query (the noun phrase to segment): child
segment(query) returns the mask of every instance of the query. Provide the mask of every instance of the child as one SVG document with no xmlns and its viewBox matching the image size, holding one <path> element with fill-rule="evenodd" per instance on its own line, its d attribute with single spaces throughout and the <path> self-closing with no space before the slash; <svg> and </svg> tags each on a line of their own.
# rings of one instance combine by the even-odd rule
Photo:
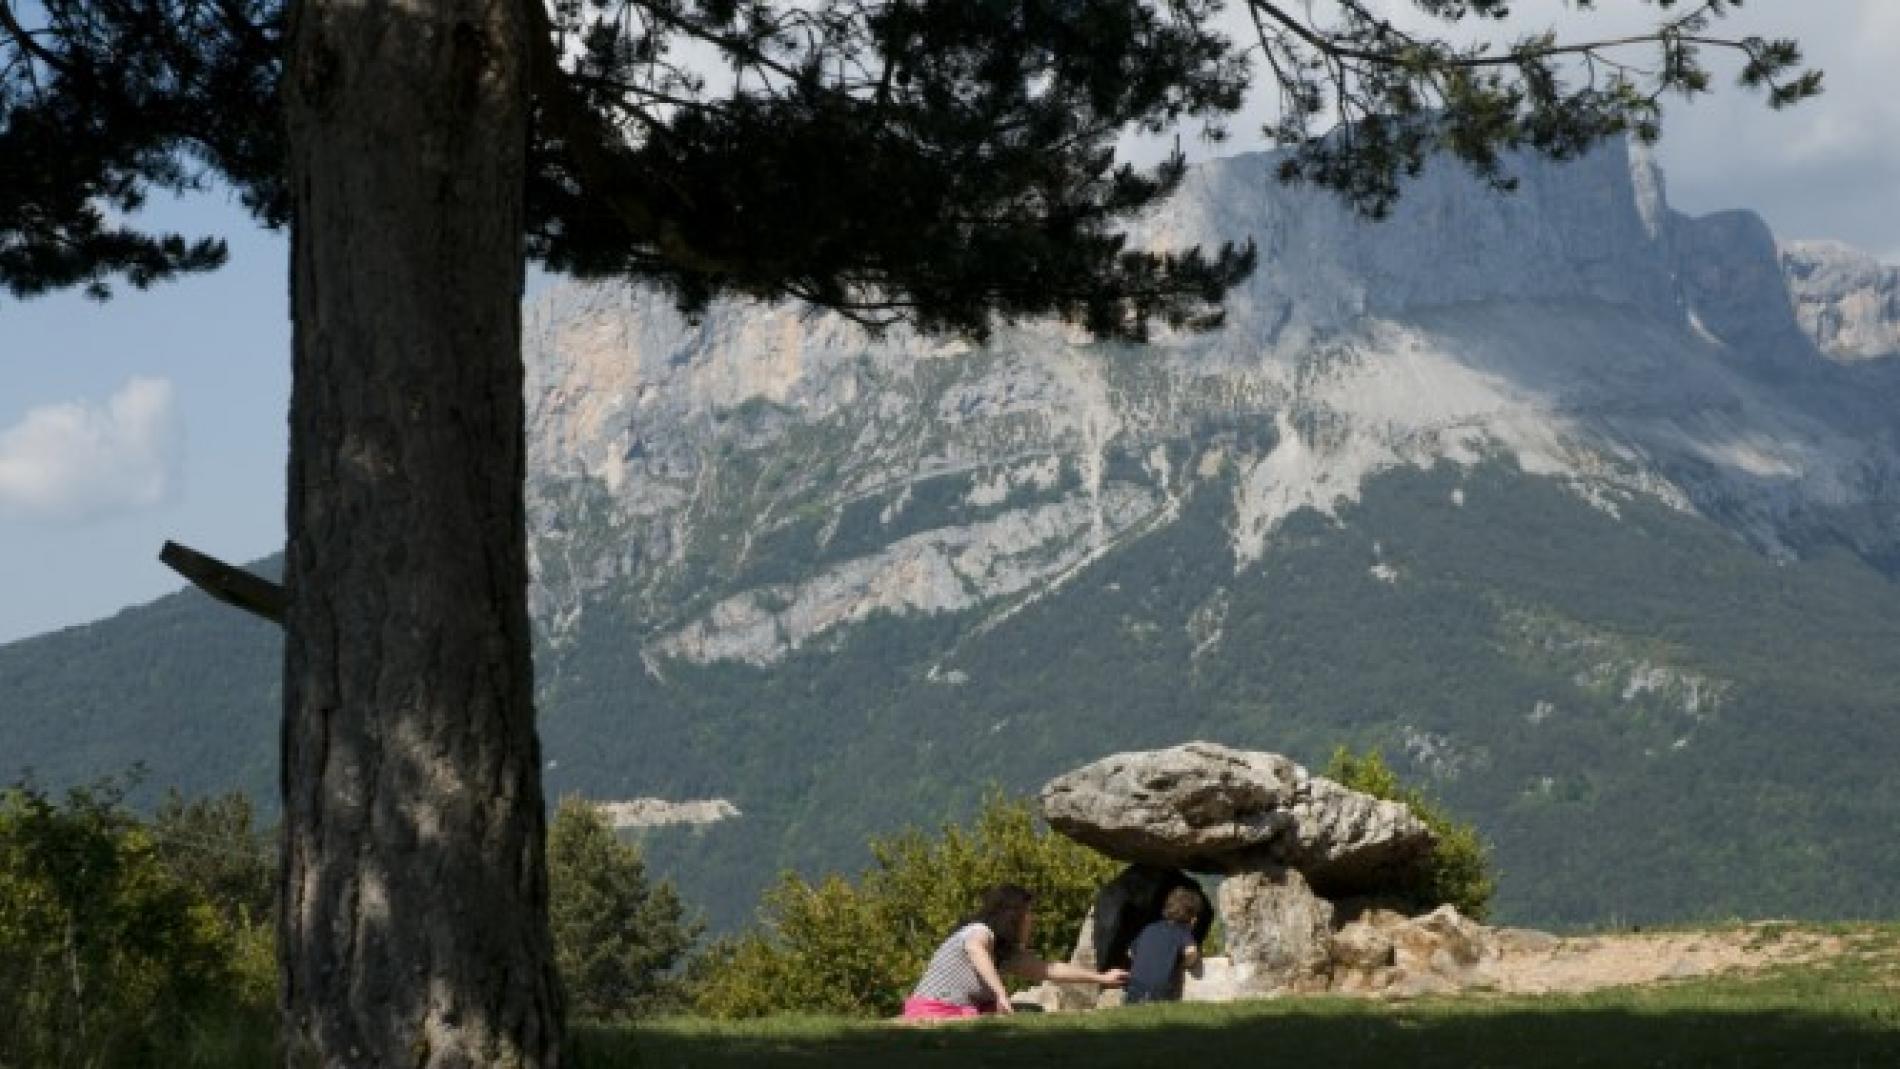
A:
<svg viewBox="0 0 1900 1069">
<path fill-rule="evenodd" d="M 1193 889 L 1181 887 L 1170 892 L 1164 902 L 1161 919 L 1146 926 L 1135 939 L 1130 950 L 1132 961 L 1126 988 L 1126 1004 L 1179 1000 L 1182 972 L 1198 965 L 1201 955 L 1192 929 L 1200 912 L 1200 898 Z"/>
<path fill-rule="evenodd" d="M 989 889 L 976 916 L 958 927 L 937 949 L 916 989 L 904 1003 L 902 1017 L 915 1020 L 969 1017 L 992 1013 L 1013 1013 L 999 971 L 1006 970 L 1032 980 L 1093 983 L 1108 987 L 1120 986 L 1127 974 L 1118 968 L 1100 972 L 1069 964 L 1044 962 L 1028 948 L 1033 894 L 1020 886 L 1006 884 Z"/>
</svg>

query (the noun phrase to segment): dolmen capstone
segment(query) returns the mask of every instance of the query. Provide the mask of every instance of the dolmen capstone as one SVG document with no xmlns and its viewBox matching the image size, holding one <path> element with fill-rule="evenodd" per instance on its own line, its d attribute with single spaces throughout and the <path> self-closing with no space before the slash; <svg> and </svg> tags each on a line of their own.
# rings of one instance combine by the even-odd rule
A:
<svg viewBox="0 0 1900 1069">
<path fill-rule="evenodd" d="M 1431 831 L 1402 803 L 1380 800 L 1316 775 L 1282 755 L 1192 742 L 1160 750 L 1116 754 L 1056 777 L 1038 795 L 1043 818 L 1059 833 L 1130 865 L 1099 892 L 1071 960 L 1094 969 L 1126 965 L 1127 949 L 1140 928 L 1158 917 L 1164 897 L 1175 887 L 1200 885 L 1188 873 L 1219 874 L 1216 902 L 1202 895 L 1201 937 L 1217 915 L 1223 925 L 1226 954 L 1186 980 L 1184 998 L 1209 1001 L 1330 990 L 1402 995 L 1446 992 L 1484 984 L 1483 963 L 1494 951 L 1483 928 L 1447 905 L 1418 917 L 1393 908 L 1429 862 L 1435 842 Z M 1078 1009 L 1114 1003 L 1120 994 L 1078 985 L 1045 985 L 1040 1000 L 1049 1009 Z"/>
<path fill-rule="evenodd" d="M 1335 897 L 1397 885 L 1428 860 L 1435 841 L 1426 826 L 1402 803 L 1381 800 L 1314 775 L 1284 756 L 1192 741 L 1169 749 L 1116 754 L 1058 777 L 1041 789 L 1039 800 L 1044 818 L 1057 832 L 1121 861 L 1202 872 L 1249 873 L 1276 867 L 1296 869 L 1319 892 Z"/>
</svg>

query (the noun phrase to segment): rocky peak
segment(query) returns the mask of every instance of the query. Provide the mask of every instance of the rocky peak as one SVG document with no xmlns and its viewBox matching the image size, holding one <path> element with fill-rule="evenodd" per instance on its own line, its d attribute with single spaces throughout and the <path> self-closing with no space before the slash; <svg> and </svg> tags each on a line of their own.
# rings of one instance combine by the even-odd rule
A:
<svg viewBox="0 0 1900 1069">
<path fill-rule="evenodd" d="M 1844 244 L 1830 241 L 1800 241 L 1784 244 L 1780 250 L 1780 261 L 1801 327 L 1827 355 L 1841 361 L 1856 361 L 1900 354 L 1900 269 Z"/>
<path fill-rule="evenodd" d="M 874 339 L 843 319 L 794 306 L 720 301 L 689 322 L 662 293 L 625 285 L 561 285 L 528 311 L 530 515 L 537 618 L 557 643 L 590 599 L 605 593 L 633 611 L 642 652 L 658 660 L 772 662 L 873 616 L 975 611 L 988 628 L 1129 540 L 1173 522 L 1198 487 L 1226 496 L 1235 570 L 1263 560 L 1284 520 L 1304 508 L 1332 517 L 1381 471 L 1509 458 L 1528 475 L 1552 478 L 1611 515 L 1632 494 L 1714 518 L 1777 555 L 1841 540 L 1879 557 L 1900 537 L 1884 518 L 1900 509 L 1888 390 L 1820 357 L 1802 332 L 1830 322 L 1835 348 L 1873 345 L 1896 320 L 1867 310 L 1891 275 L 1810 270 L 1822 311 L 1796 313 L 1771 235 L 1751 212 L 1692 218 L 1670 211 L 1661 174 L 1645 154 L 1618 141 L 1566 164 L 1522 156 L 1509 162 L 1519 190 L 1498 195 L 1449 162 L 1430 164 L 1382 222 L 1359 217 L 1330 193 L 1278 183 L 1271 153 L 1202 164 L 1174 197 L 1131 227 L 1135 242 L 1174 248 L 1253 239 L 1262 267 L 1230 297 L 1224 326 L 1203 334 L 1163 334 L 1147 345 L 1100 344 L 1054 322 L 1004 325 L 983 346 L 896 330 Z M 794 540 L 810 567 L 760 566 Z"/>
<path fill-rule="evenodd" d="M 1811 362 L 1809 342 L 1797 321 L 1772 234 L 1764 221 L 1755 211 L 1735 210 L 1694 217 L 1672 213 L 1670 235 L 1678 285 L 1693 328 L 1754 358 L 1785 367 Z"/>
<path fill-rule="evenodd" d="M 1418 309 L 1491 301 L 1592 301 L 1624 306 L 1663 316 L 1675 315 L 1679 300 L 1661 220 L 1667 213 L 1661 179 L 1648 157 L 1618 141 L 1575 161 L 1559 163 L 1523 155 L 1509 162 L 1519 188 L 1508 196 L 1492 192 L 1451 161 L 1434 160 L 1407 187 L 1387 219 L 1365 219 L 1326 190 L 1281 184 L 1275 177 L 1277 153 L 1256 153 L 1208 162 L 1189 175 L 1177 196 L 1134 229 L 1135 240 L 1153 246 L 1182 246 L 1252 238 L 1260 249 L 1261 269 L 1229 302 L 1233 336 L 1254 349 L 1265 339 L 1300 344 L 1362 316 L 1392 316 Z"/>
</svg>

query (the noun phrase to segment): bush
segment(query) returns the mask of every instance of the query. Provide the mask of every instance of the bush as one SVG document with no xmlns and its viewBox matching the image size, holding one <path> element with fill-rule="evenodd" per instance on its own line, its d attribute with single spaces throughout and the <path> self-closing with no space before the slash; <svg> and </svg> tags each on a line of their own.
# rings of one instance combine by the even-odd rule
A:
<svg viewBox="0 0 1900 1069">
<path fill-rule="evenodd" d="M 236 791 L 213 798 L 186 800 L 174 787 L 163 799 L 149 827 L 160 859 L 174 875 L 203 894 L 233 924 L 267 923 L 275 911 L 279 864 L 275 833 L 256 827 L 253 804 L 246 794 Z"/>
<path fill-rule="evenodd" d="M 1436 836 L 1435 852 L 1417 884 L 1400 891 L 1416 911 L 1426 911 L 1448 902 L 1466 916 L 1480 921 L 1487 917 L 1496 886 L 1489 846 L 1482 839 L 1473 824 L 1456 820 L 1436 801 L 1415 788 L 1403 784 L 1375 748 L 1359 755 L 1342 745 L 1335 750 L 1323 775 L 1348 787 L 1385 800 L 1400 801 L 1408 806 Z"/>
<path fill-rule="evenodd" d="M 695 1010 L 705 1015 L 727 1018 L 752 1017 L 790 1011 L 866 1016 L 887 1014 L 902 1000 L 907 982 L 914 983 L 919 962 L 888 921 L 888 904 L 834 874 L 812 885 L 787 872 L 765 895 L 760 909 L 767 929 L 718 942 L 696 960 L 689 974 Z"/>
<path fill-rule="evenodd" d="M 612 1019 L 643 1015 L 681 1003 L 681 985 L 673 972 L 700 931 L 700 925 L 686 922 L 682 905 L 670 882 L 650 883 L 640 850 L 619 840 L 608 823 L 592 805 L 574 796 L 561 801 L 548 832 L 547 852 L 550 890 L 550 922 L 557 962 L 570 1007 L 581 1017 Z"/>
<path fill-rule="evenodd" d="M 160 1044 L 188 1029 L 203 1013 L 222 1014 L 237 997 L 237 983 L 227 963 L 234 946 L 233 935 L 207 900 L 162 865 L 150 833 L 122 806 L 123 790 L 110 782 L 72 790 L 61 805 L 28 784 L 0 793 L 0 1022 L 0 1065 L 51 1067 L 160 1063 Z"/>
<path fill-rule="evenodd" d="M 719 942 L 695 964 L 691 977 L 698 1011 L 716 1017 L 747 1017 L 794 1011 L 880 1016 L 896 1013 L 935 948 L 976 906 L 985 888 L 1004 881 L 1021 884 L 1037 896 L 1031 948 L 1044 959 L 1066 960 L 1097 890 L 1119 871 L 1120 865 L 1040 827 L 1028 802 L 990 794 L 970 829 L 946 824 L 935 837 L 915 829 L 871 843 L 874 865 L 853 884 L 835 875 L 813 884 L 787 872 L 764 896 L 760 927 L 740 937 Z"/>
<path fill-rule="evenodd" d="M 279 859 L 275 833 L 257 828 L 252 802 L 247 795 L 235 791 L 215 798 L 187 800 L 175 789 L 168 791 L 149 826 L 156 854 L 172 875 L 198 893 L 220 916 L 231 938 L 229 966 L 243 1010 L 273 1012 L 277 1000 L 278 972 L 275 921 Z"/>
</svg>

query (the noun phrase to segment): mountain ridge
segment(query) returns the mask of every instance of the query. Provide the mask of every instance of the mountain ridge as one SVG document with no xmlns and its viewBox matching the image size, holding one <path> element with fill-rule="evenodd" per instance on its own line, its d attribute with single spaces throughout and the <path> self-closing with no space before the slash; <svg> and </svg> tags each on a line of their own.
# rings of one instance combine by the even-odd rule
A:
<svg viewBox="0 0 1900 1069">
<path fill-rule="evenodd" d="M 1689 218 L 1667 208 L 1660 174 L 1642 153 L 1615 146 L 1565 166 L 1520 159 L 1519 192 L 1501 199 L 1447 164 L 1429 167 L 1388 221 L 1362 221 L 1322 192 L 1272 186 L 1272 156 L 1245 156 L 1200 167 L 1173 201 L 1133 228 L 1138 242 L 1172 248 L 1251 236 L 1262 249 L 1263 269 L 1229 297 L 1226 326 L 1209 334 L 1167 334 L 1148 347 L 1099 346 L 1052 323 L 1005 326 L 982 349 L 898 332 L 874 343 L 845 321 L 781 306 L 715 305 L 698 324 L 685 323 L 657 294 L 615 286 L 558 291 L 532 313 L 531 506 L 548 531 L 582 482 L 595 485 L 641 561 L 590 575 L 549 565 L 564 547 L 543 539 L 536 557 L 556 635 L 597 583 L 639 573 L 647 580 L 686 567 L 691 517 L 721 495 L 751 490 L 720 485 L 711 452 L 828 428 L 827 460 L 847 467 L 844 483 L 810 495 L 776 486 L 765 496 L 803 508 L 839 507 L 876 489 L 995 465 L 1000 455 L 1037 467 L 1060 455 L 1079 482 L 1067 523 L 1097 549 L 1167 504 L 1173 472 L 1130 482 L 1104 498 L 1101 478 L 1110 448 L 1138 451 L 1202 418 L 1255 420 L 1274 428 L 1279 451 L 1247 456 L 1234 518 L 1236 564 L 1258 560 L 1274 527 L 1297 507 L 1328 511 L 1367 475 L 1404 463 L 1469 462 L 1501 447 L 1531 474 L 1563 478 L 1593 500 L 1639 492 L 1727 523 L 1760 549 L 1792 558 L 1809 542 L 1845 541 L 1870 560 L 1892 560 L 1900 527 L 1900 460 L 1885 380 L 1822 358 L 1800 329 L 1771 235 L 1752 212 Z M 793 591 L 790 616 L 730 598 L 713 607 L 733 635 L 788 626 L 799 640 L 813 633 L 812 618 L 848 619 L 877 605 L 962 606 L 949 557 L 913 545 L 896 563 L 937 576 L 910 593 L 813 604 Z M 1025 533 L 1009 522 L 960 552 L 990 555 Z M 1068 566 L 1045 565 L 1002 586 L 1048 579 Z M 707 646 L 678 632 L 661 641 L 666 651 Z M 766 656 L 758 637 L 731 647 L 742 659 Z M 890 413 L 857 404 L 874 394 Z M 922 434 L 931 451 L 904 452 Z M 703 616 L 700 635 L 723 630 Z M 1041 522 L 1062 522 L 1045 502 Z M 779 521 L 762 502 L 764 527 Z"/>
</svg>

